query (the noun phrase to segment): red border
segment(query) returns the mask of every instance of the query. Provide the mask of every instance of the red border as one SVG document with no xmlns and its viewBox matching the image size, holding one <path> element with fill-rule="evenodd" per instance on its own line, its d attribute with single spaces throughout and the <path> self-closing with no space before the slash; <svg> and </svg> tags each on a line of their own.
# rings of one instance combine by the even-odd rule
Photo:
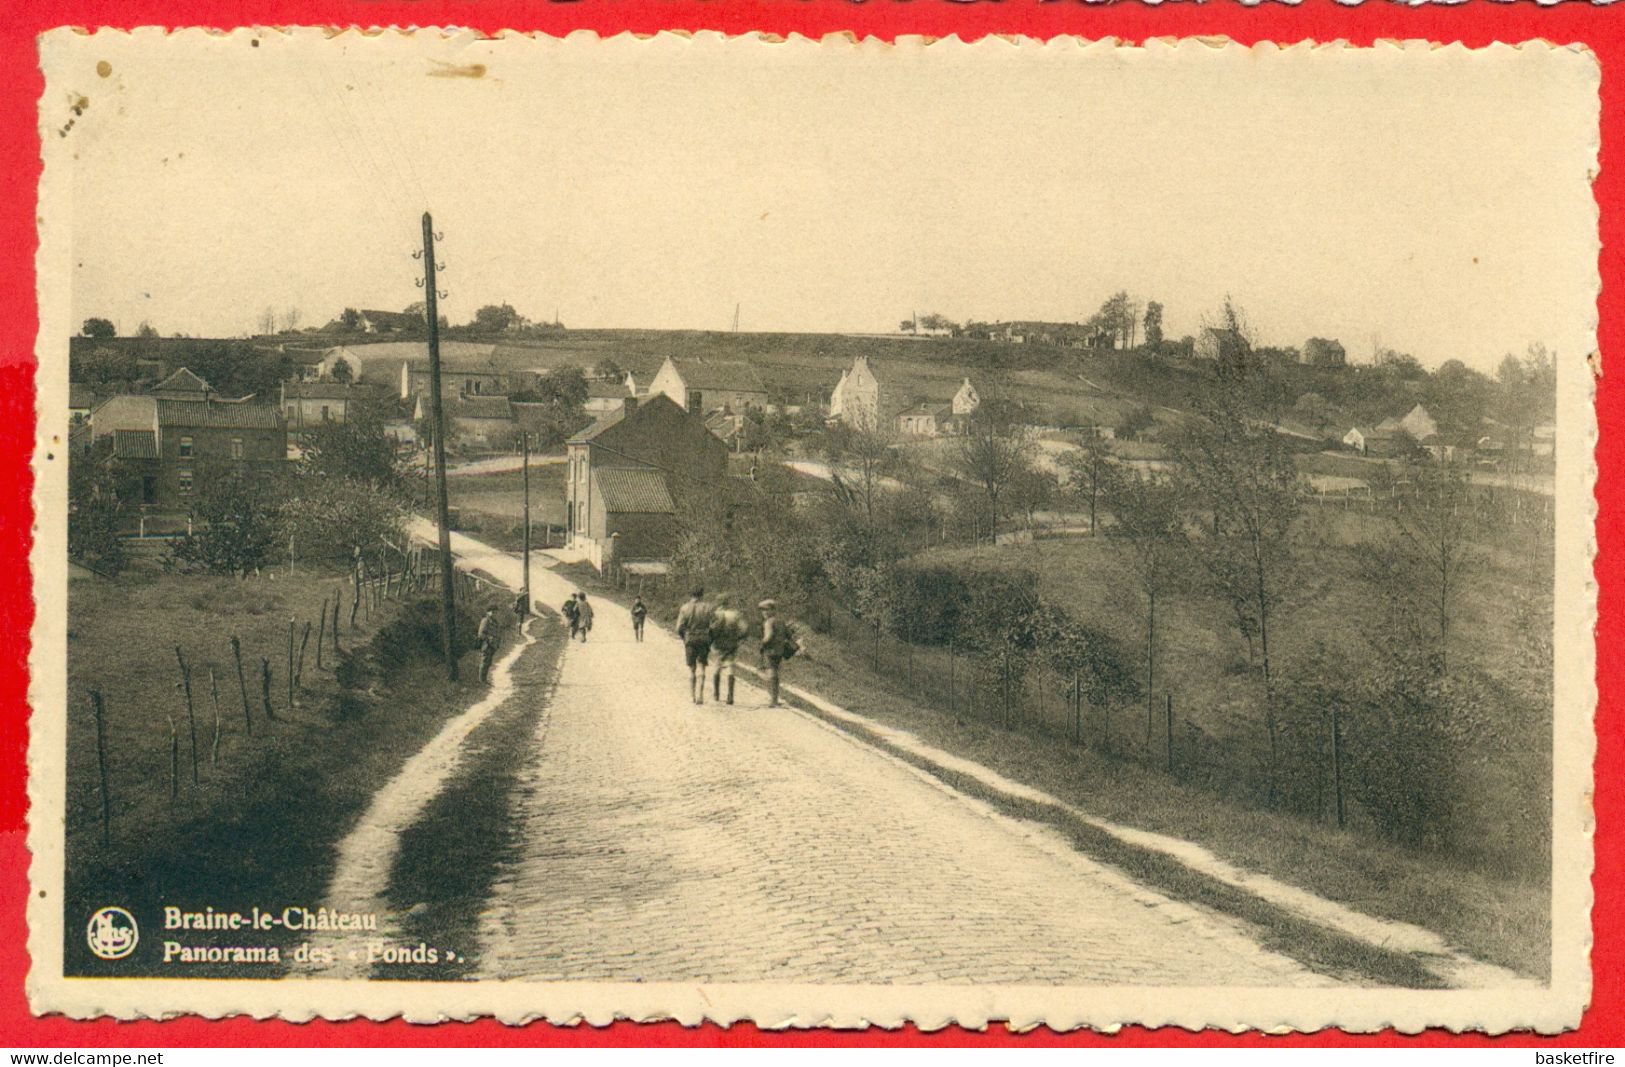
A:
<svg viewBox="0 0 1625 1067">
<path fill-rule="evenodd" d="M 0 558 L 12 564 L 0 568 L 0 940 L 0 1044 L 37 1046 L 414 1045 L 748 1045 L 766 1042 L 822 1046 L 942 1044 L 1132 1046 L 1481 1045 L 1625 1046 L 1622 976 L 1620 819 L 1625 815 L 1625 734 L 1615 710 L 1625 621 L 1617 609 L 1624 531 L 1613 495 L 1625 454 L 1620 437 L 1604 433 L 1596 453 L 1599 470 L 1599 767 L 1593 1007 L 1577 1033 L 1545 1040 L 1517 1034 L 1495 1040 L 1438 1033 L 1357 1037 L 1333 1033 L 1275 1038 L 1129 1029 L 1115 1036 L 903 1031 L 766 1034 L 751 1027 L 685 1029 L 675 1024 L 512 1028 L 488 1021 L 430 1027 L 368 1022 L 291 1024 L 245 1020 L 114 1023 L 32 1018 L 23 997 L 27 853 L 24 842 L 27 636 L 33 615 L 27 560 L 31 522 L 32 354 L 38 321 L 34 303 L 35 197 L 40 168 L 34 108 L 43 88 L 32 37 L 51 26 L 204 25 L 223 28 L 254 24 L 460 25 L 485 30 L 651 32 L 667 29 L 818 35 L 843 31 L 889 38 L 903 33 L 973 38 L 993 33 L 1125 38 L 1220 34 L 1245 42 L 1345 39 L 1359 45 L 1386 38 L 1422 38 L 1478 46 L 1534 38 L 1587 44 L 1602 60 L 1603 127 L 1597 199 L 1603 206 L 1601 349 L 1613 352 L 1625 330 L 1618 293 L 1625 278 L 1625 169 L 1618 165 L 1625 124 L 1625 12 L 1570 1 L 1544 10 L 1527 1 L 1413 9 L 1373 0 L 1353 9 L 1322 0 L 1247 9 L 1231 0 L 1197 4 L 974 3 L 717 0 L 538 3 L 519 0 L 432 0 L 371 3 L 346 0 L 13 0 L 0 18 L 0 247 L 9 251 L 0 271 L 0 452 Z M 1623 391 L 1611 377 L 1598 386 L 1599 424 L 1609 428 L 1625 411 Z"/>
</svg>

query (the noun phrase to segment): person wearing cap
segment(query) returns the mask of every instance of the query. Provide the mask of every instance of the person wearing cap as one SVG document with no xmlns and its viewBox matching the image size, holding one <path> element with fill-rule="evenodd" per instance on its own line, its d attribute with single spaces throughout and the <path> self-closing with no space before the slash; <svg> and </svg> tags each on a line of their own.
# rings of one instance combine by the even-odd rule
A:
<svg viewBox="0 0 1625 1067">
<path fill-rule="evenodd" d="M 780 707 L 780 676 L 781 662 L 794 653 L 788 651 L 789 643 L 793 641 L 788 624 L 776 617 L 776 600 L 769 598 L 761 601 L 758 606 L 763 616 L 760 651 L 769 688 L 769 707 Z"/>
<path fill-rule="evenodd" d="M 716 657 L 713 675 L 713 699 L 723 701 L 722 682 L 724 671 L 727 675 L 726 703 L 734 704 L 735 670 L 735 660 L 739 646 L 748 629 L 742 613 L 730 606 L 730 599 L 728 593 L 719 593 L 716 597 L 710 628 L 711 648 Z"/>
<path fill-rule="evenodd" d="M 695 587 L 690 598 L 679 610 L 676 631 L 684 643 L 685 659 L 690 672 L 691 698 L 695 704 L 704 704 L 705 674 L 708 663 L 711 644 L 710 628 L 714 609 L 711 603 L 704 601 L 704 587 Z"/>
<path fill-rule="evenodd" d="M 476 633 L 477 644 L 481 654 L 479 673 L 480 683 L 489 683 L 489 676 L 497 647 L 497 623 L 494 609 L 487 609 L 478 625 Z"/>
</svg>

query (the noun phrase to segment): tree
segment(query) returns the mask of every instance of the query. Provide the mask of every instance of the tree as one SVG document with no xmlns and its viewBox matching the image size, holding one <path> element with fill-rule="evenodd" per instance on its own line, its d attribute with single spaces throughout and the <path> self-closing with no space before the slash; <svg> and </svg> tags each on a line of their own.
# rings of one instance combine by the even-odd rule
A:
<svg viewBox="0 0 1625 1067">
<path fill-rule="evenodd" d="M 354 372 L 348 361 L 344 359 L 336 359 L 329 373 L 331 378 L 335 382 L 342 384 L 350 383 L 353 379 Z"/>
<path fill-rule="evenodd" d="M 268 335 L 276 333 L 278 317 L 274 308 L 267 306 L 260 315 L 257 321 L 259 335 Z"/>
<path fill-rule="evenodd" d="M 500 305 L 486 305 L 477 310 L 471 324 L 474 329 L 481 332 L 503 332 L 520 322 L 520 316 L 511 305 L 505 303 Z"/>
<path fill-rule="evenodd" d="M 1068 471 L 1073 491 L 1080 499 L 1087 502 L 1091 537 L 1097 532 L 1097 505 L 1108 475 L 1110 459 L 1110 442 L 1098 433 L 1088 433 L 1078 449 L 1064 453 L 1061 462 Z"/>
<path fill-rule="evenodd" d="M 356 308 L 345 307 L 342 312 L 339 321 L 341 330 L 345 332 L 360 332 L 362 322 L 360 313 Z"/>
<path fill-rule="evenodd" d="M 1031 449 L 1013 403 L 996 396 L 986 396 L 969 419 L 966 433 L 958 438 L 957 465 L 961 474 L 978 490 L 984 504 L 990 540 L 996 538 L 997 525 L 1007 506 L 1003 497 L 1013 481 L 1029 469 Z"/>
<path fill-rule="evenodd" d="M 541 401 L 579 409 L 587 400 L 588 390 L 585 375 L 579 366 L 565 366 L 548 371 L 539 378 L 533 391 Z"/>
<path fill-rule="evenodd" d="M 385 430 L 382 418 L 361 403 L 351 403 L 347 420 L 324 422 L 306 431 L 302 443 L 299 471 L 302 481 L 331 479 L 369 486 L 381 492 L 396 493 L 405 491 L 408 476 L 397 443 Z"/>
<path fill-rule="evenodd" d="M 127 560 L 121 535 L 127 504 L 135 498 L 127 478 L 111 455 L 111 437 L 105 437 L 94 446 L 90 454 L 72 457 L 69 466 L 68 555 L 74 560 L 108 574 L 116 574 Z"/>
<path fill-rule="evenodd" d="M 1466 476 L 1457 464 L 1435 462 L 1425 456 L 1406 465 L 1411 488 L 1390 518 L 1393 533 L 1381 549 L 1396 565 L 1389 574 L 1414 596 L 1429 623 L 1424 629 L 1440 674 L 1448 671 L 1451 626 L 1458 607 L 1464 576 L 1475 561 L 1473 546 L 1474 523 Z"/>
<path fill-rule="evenodd" d="M 595 377 L 603 380 L 624 381 L 626 374 L 625 370 L 613 359 L 605 357 L 597 361 L 593 368 L 593 373 Z"/>
<path fill-rule="evenodd" d="M 136 333 L 137 338 L 150 339 L 154 339 L 159 337 L 158 331 L 148 321 L 144 320 L 138 325 Z"/>
<path fill-rule="evenodd" d="M 1036 523 L 1036 513 L 1052 501 L 1058 488 L 1056 479 L 1051 475 L 1030 466 L 1018 472 L 1011 480 L 1006 493 L 1007 503 L 1011 510 L 1025 516 L 1026 524 L 1031 529 Z"/>
<path fill-rule="evenodd" d="M 399 496 L 370 481 L 341 477 L 301 477 L 295 481 L 287 498 L 281 504 L 279 517 L 282 534 L 286 536 L 301 559 L 349 560 L 357 546 L 369 551 L 385 545 L 403 545 L 404 516 Z"/>
<path fill-rule="evenodd" d="M 1120 421 L 1115 429 L 1118 435 L 1125 437 L 1137 439 L 1156 424 L 1154 413 L 1149 406 L 1142 404 L 1128 412 Z"/>
<path fill-rule="evenodd" d="M 244 576 L 269 562 L 282 540 L 278 495 L 266 482 L 235 471 L 221 471 L 199 479 L 201 489 L 193 515 L 194 530 L 171 546 L 169 562 L 183 566 L 197 566 L 212 573 Z"/>
<path fill-rule="evenodd" d="M 925 329 L 936 331 L 952 331 L 958 328 L 956 324 L 941 314 L 933 312 L 920 317 L 919 326 Z"/>
<path fill-rule="evenodd" d="M 1156 301 L 1149 301 L 1146 305 L 1144 319 L 1144 336 L 1146 345 L 1153 349 L 1159 349 L 1163 342 L 1163 331 L 1162 327 L 1163 311 L 1163 305 Z"/>
<path fill-rule="evenodd" d="M 1491 403 L 1492 383 L 1487 377 L 1455 358 L 1441 365 L 1429 378 L 1423 392 L 1423 401 L 1442 431 L 1449 434 L 1469 434 L 1476 439 Z"/>
<path fill-rule="evenodd" d="M 73 381 L 95 384 L 120 383 L 130 382 L 140 377 L 139 362 L 134 353 L 124 348 L 98 345 L 89 352 L 82 355 L 75 355 L 70 347 L 71 373 Z"/>
<path fill-rule="evenodd" d="M 284 309 L 281 318 L 281 327 L 283 332 L 291 333 L 297 330 L 302 319 L 302 310 L 291 306 Z"/>
<path fill-rule="evenodd" d="M 914 333 L 916 328 L 913 318 L 909 318 L 901 321 L 899 325 L 899 332 L 906 333 Z"/>
<path fill-rule="evenodd" d="M 839 423 L 830 428 L 819 440 L 819 450 L 829 465 L 832 485 L 842 504 L 860 513 L 866 526 L 872 526 L 875 519 L 883 480 L 891 474 L 897 463 L 895 446 L 889 435 L 880 431 Z"/>
<path fill-rule="evenodd" d="M 1194 540 L 1194 555 L 1206 572 L 1212 592 L 1231 608 L 1240 634 L 1247 641 L 1250 661 L 1261 667 L 1270 764 L 1269 800 L 1275 804 L 1278 745 L 1270 640 L 1271 628 L 1287 596 L 1295 566 L 1291 531 L 1303 505 L 1303 489 L 1292 453 L 1284 439 L 1271 427 L 1241 414 L 1238 385 L 1221 390 L 1202 423 L 1190 427 L 1178 440 L 1175 451 L 1187 500 L 1208 519 L 1205 535 Z"/>
<path fill-rule="evenodd" d="M 1217 315 L 1205 324 L 1210 328 L 1217 331 L 1221 339 L 1217 356 L 1217 371 L 1221 379 L 1240 381 L 1247 378 L 1258 365 L 1255 350 L 1257 342 L 1256 334 L 1245 311 L 1227 294 Z"/>
<path fill-rule="evenodd" d="M 1145 693 L 1147 701 L 1147 737 L 1155 711 L 1154 696 L 1156 637 L 1156 611 L 1160 599 L 1174 586 L 1178 561 L 1186 550 L 1180 488 L 1170 479 L 1153 473 L 1141 477 L 1132 472 L 1113 472 L 1106 481 L 1108 503 L 1116 520 L 1107 535 L 1127 544 L 1138 590 L 1145 603 Z"/>
<path fill-rule="evenodd" d="M 1110 347 L 1132 348 L 1136 327 L 1136 305 L 1126 291 L 1119 291 L 1104 302 L 1094 319 L 1110 338 Z"/>
<path fill-rule="evenodd" d="M 111 339 L 117 336 L 116 328 L 110 320 L 103 318 L 93 317 L 84 320 L 81 332 L 83 336 L 98 339 Z"/>
</svg>

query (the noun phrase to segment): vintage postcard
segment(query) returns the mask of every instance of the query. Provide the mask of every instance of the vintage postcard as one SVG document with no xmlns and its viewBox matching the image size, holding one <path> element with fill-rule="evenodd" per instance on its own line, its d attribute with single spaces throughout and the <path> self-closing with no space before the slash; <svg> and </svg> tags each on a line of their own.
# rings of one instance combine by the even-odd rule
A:
<svg viewBox="0 0 1625 1067">
<path fill-rule="evenodd" d="M 37 598 L 30 749 L 30 999 L 35 1012 L 92 1016 L 740 1021 L 775 1026 L 1563 1029 L 1577 1024 L 1590 995 L 1594 380 L 1598 287 L 1598 63 L 1583 46 L 1175 42 L 475 36 L 451 31 L 60 31 L 42 36 Z"/>
</svg>

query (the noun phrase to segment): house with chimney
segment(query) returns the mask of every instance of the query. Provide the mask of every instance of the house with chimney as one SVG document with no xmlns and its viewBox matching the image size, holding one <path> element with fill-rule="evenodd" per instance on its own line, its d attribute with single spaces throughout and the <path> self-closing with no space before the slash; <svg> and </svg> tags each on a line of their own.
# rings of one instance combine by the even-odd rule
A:
<svg viewBox="0 0 1625 1067">
<path fill-rule="evenodd" d="M 283 470 L 287 461 L 287 423 L 278 407 L 268 404 L 222 401 L 215 399 L 176 399 L 153 395 L 123 395 L 109 399 L 93 411 L 89 419 L 91 459 L 114 463 L 140 485 L 139 502 L 157 510 L 185 511 L 191 507 L 200 486 L 208 479 L 225 475 L 272 476 Z"/>
<path fill-rule="evenodd" d="M 713 492 L 727 475 L 727 446 L 707 428 L 703 415 L 684 410 L 664 392 L 652 392 L 648 399 L 630 398 L 618 409 L 603 416 L 566 442 L 566 525 L 569 545 L 601 570 L 611 565 L 669 560 L 677 546 L 676 499 L 685 491 Z"/>
</svg>

